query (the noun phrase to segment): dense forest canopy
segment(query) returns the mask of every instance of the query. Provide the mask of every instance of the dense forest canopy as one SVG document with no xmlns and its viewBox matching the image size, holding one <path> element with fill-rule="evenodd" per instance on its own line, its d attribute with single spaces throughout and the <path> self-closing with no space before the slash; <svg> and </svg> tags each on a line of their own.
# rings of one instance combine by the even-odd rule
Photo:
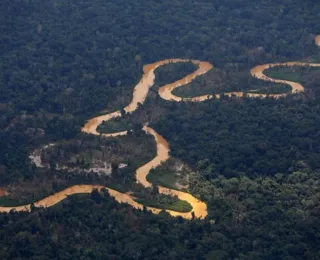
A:
<svg viewBox="0 0 320 260">
<path fill-rule="evenodd" d="M 320 30 L 316 19 L 320 6 L 315 2 L 310 9 L 310 1 L 299 2 L 289 1 L 196 1 L 149 1 L 142 4 L 138 1 L 101 1 L 97 0 L 83 1 L 32 1 L 2 1 L 0 48 L 1 58 L 1 102 L 8 106 L 13 106 L 17 109 L 32 112 L 42 109 L 55 113 L 88 114 L 102 110 L 113 100 L 118 98 L 118 105 L 124 105 L 130 96 L 133 86 L 140 76 L 142 64 L 173 57 L 184 57 L 209 61 L 219 68 L 228 65 L 240 66 L 248 69 L 256 63 L 283 60 L 291 60 L 308 56 L 314 52 L 313 35 Z"/>
<path fill-rule="evenodd" d="M 238 100 L 227 98 L 222 101 L 218 100 L 205 105 L 201 104 L 189 109 L 187 108 L 182 111 L 177 110 L 164 117 L 156 128 L 166 137 L 173 148 L 171 153 L 176 157 L 185 159 L 198 167 L 201 172 L 211 178 L 220 173 L 229 178 L 244 174 L 248 176 L 259 175 L 273 175 L 277 173 L 285 173 L 299 169 L 299 164 L 305 164 L 305 168 L 319 169 L 320 165 L 319 149 L 320 113 L 318 101 L 310 102 L 303 102 L 271 100 Z"/>
<path fill-rule="evenodd" d="M 196 0 L 133 1 L 125 0 L 64 0 L 2 0 L 0 5 L 0 196 L 2 186 L 14 195 L 0 197 L 0 203 L 29 202 L 74 184 L 85 183 L 100 183 L 125 192 L 132 189 L 153 205 L 169 199 L 153 196 L 134 183 L 134 170 L 155 153 L 154 140 L 141 131 L 142 124 L 148 122 L 170 142 L 172 159 L 180 158 L 192 170 L 184 176 L 188 181 L 188 191 L 207 203 L 209 215 L 204 221 L 173 218 L 163 211 L 159 216 L 115 202 L 105 191 L 70 197 L 55 207 L 47 209 L 32 209 L 32 213 L 18 213 L 0 214 L 0 259 L 253 259 L 320 259 L 319 242 L 320 108 L 320 69 L 278 68 L 265 72 L 276 77 L 301 82 L 307 88 L 305 93 L 275 100 L 224 97 L 197 104 L 167 102 L 155 96 L 156 88 L 180 78 L 196 69 L 193 64 L 170 64 L 156 71 L 156 83 L 143 107 L 119 120 L 107 122 L 100 127 L 101 132 L 111 132 L 118 129 L 134 128 L 130 135 L 109 140 L 82 134 L 80 130 L 86 120 L 106 109 L 108 112 L 120 109 L 129 103 L 135 85 L 142 75 L 143 65 L 168 58 L 182 58 L 209 61 L 215 68 L 189 85 L 187 93 L 178 88 L 175 92 L 183 97 L 199 93 L 199 87 L 212 93 L 239 90 L 267 89 L 276 86 L 250 77 L 249 70 L 256 65 L 271 62 L 299 60 L 308 61 L 320 59 L 319 50 L 314 43 L 314 35 L 320 33 L 320 3 L 314 1 L 272 0 Z M 94 174 L 69 173 L 55 168 L 54 163 L 48 158 L 49 168 L 37 169 L 28 157 L 31 151 L 51 142 L 60 142 L 60 147 L 52 149 L 53 158 L 69 159 L 64 154 L 80 153 L 85 158 L 85 148 L 91 152 L 114 154 L 111 177 Z M 168 165 L 164 165 L 151 175 L 157 181 L 156 172 L 168 177 Z M 127 168 L 118 169 L 118 164 L 122 159 L 129 163 Z M 79 164 L 85 166 L 86 160 L 80 157 Z M 280 92 L 288 90 L 281 86 Z"/>
</svg>

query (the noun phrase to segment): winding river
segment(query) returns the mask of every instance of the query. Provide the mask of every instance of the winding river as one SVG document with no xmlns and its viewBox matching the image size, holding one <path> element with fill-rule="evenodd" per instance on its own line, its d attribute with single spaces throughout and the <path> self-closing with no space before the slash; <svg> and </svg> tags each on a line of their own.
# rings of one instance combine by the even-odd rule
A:
<svg viewBox="0 0 320 260">
<path fill-rule="evenodd" d="M 176 88 L 181 87 L 191 82 L 197 77 L 206 73 L 214 67 L 208 62 L 196 60 L 182 59 L 167 59 L 143 66 L 143 75 L 141 79 L 134 89 L 132 101 L 124 109 L 127 113 L 131 113 L 137 109 L 139 103 L 143 104 L 146 98 L 150 88 L 154 85 L 155 77 L 154 71 L 159 67 L 169 63 L 188 62 L 190 61 L 199 67 L 197 70 L 181 79 L 166 85 L 159 88 L 158 92 L 159 96 L 165 100 L 178 102 L 182 101 L 199 102 L 212 98 L 219 98 L 220 94 L 205 95 L 189 98 L 181 98 L 171 93 Z M 127 193 L 122 193 L 104 186 L 98 185 L 75 185 L 45 198 L 35 203 L 35 207 L 50 207 L 58 203 L 73 194 L 86 193 L 91 193 L 94 188 L 100 190 L 104 188 L 109 191 L 110 196 L 114 197 L 117 202 L 129 204 L 135 208 L 139 209 L 143 209 L 143 205 L 135 201 L 134 197 Z M 159 134 L 153 129 L 146 125 L 142 128 L 146 133 L 153 136 L 156 142 L 157 150 L 156 156 L 151 160 L 136 170 L 136 176 L 137 182 L 147 188 L 153 186 L 146 178 L 151 169 L 156 167 L 168 160 L 170 148 L 168 142 Z M 305 63 L 297 61 L 298 62 L 275 63 L 260 65 L 252 68 L 250 72 L 252 76 L 262 80 L 290 85 L 292 89 L 290 93 L 298 93 L 304 91 L 304 87 L 298 83 L 289 81 L 270 78 L 263 73 L 266 69 L 281 66 L 303 66 L 320 67 L 320 63 Z M 187 201 L 193 207 L 192 211 L 196 218 L 202 219 L 207 216 L 207 205 L 189 193 L 158 186 L 159 193 L 177 197 L 181 200 Z M 104 121 L 117 117 L 121 117 L 121 112 L 117 111 L 108 114 L 92 118 L 82 127 L 82 132 L 95 135 L 100 135 L 96 128 Z M 258 97 L 263 98 L 267 96 L 276 98 L 287 95 L 289 93 L 279 94 L 267 94 L 236 92 L 229 92 L 223 94 L 230 96 L 234 95 L 240 97 L 246 95 L 253 98 Z M 11 210 L 22 211 L 30 211 L 31 204 L 15 207 L 0 207 L 0 212 L 10 212 Z M 180 216 L 187 219 L 193 218 L 191 212 L 185 213 L 170 210 L 166 210 L 171 216 Z M 127 131 L 108 134 L 101 134 L 106 137 L 126 135 Z M 162 209 L 147 207 L 153 214 L 158 214 Z M 320 35 L 315 37 L 315 44 L 320 47 Z"/>
</svg>

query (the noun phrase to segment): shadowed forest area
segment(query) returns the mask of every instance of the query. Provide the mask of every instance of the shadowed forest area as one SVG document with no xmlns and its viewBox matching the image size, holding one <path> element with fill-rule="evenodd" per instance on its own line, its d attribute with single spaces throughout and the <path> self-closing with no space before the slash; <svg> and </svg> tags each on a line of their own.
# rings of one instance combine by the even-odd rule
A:
<svg viewBox="0 0 320 260">
<path fill-rule="evenodd" d="M 314 45 L 314 36 L 320 33 L 320 4 L 314 1 L 268 0 L 213 0 L 116 1 L 86 0 L 74 1 L 2 0 L 0 7 L 0 206 L 30 203 L 75 184 L 101 184 L 123 192 L 130 192 L 144 204 L 190 212 L 190 205 L 184 201 L 158 194 L 156 184 L 187 191 L 208 204 L 208 217 L 203 220 L 195 219 L 188 221 L 180 217 L 174 218 L 165 212 L 156 215 L 118 203 L 105 191 L 71 196 L 54 207 L 43 209 L 32 208 L 32 213 L 13 212 L 0 214 L 0 259 L 256 259 L 320 259 L 320 203 L 320 69 L 304 67 L 280 67 L 266 70 L 265 74 L 271 77 L 299 82 L 305 86 L 306 92 L 278 99 L 241 98 L 224 96 L 200 103 L 170 102 L 160 99 L 156 92 L 158 87 L 179 79 L 197 69 L 193 63 L 169 64 L 156 70 L 156 81 L 147 98 L 146 103 L 131 114 L 101 124 L 97 130 L 106 133 L 131 130 L 128 136 L 109 138 L 81 133 L 81 128 L 88 119 L 96 115 L 122 109 L 130 102 L 134 86 L 141 78 L 143 65 L 168 58 L 181 58 L 208 61 L 214 65 L 213 70 L 173 92 L 176 96 L 189 97 L 198 95 L 236 91 L 267 93 L 286 93 L 291 87 L 265 82 L 251 77 L 250 70 L 255 65 L 274 62 L 299 61 L 311 62 L 320 60 L 320 48 Z M 135 169 L 154 157 L 156 150 L 154 139 L 140 130 L 147 122 L 170 143 L 172 160 L 153 170 L 147 178 L 155 185 L 147 190 L 135 183 Z M 58 143 L 39 155 L 48 168 L 39 168 L 28 158 L 32 152 L 50 143 Z M 104 175 L 89 171 L 97 161 L 110 167 L 110 172 Z M 64 165 L 76 168 L 71 172 L 65 170 Z"/>
</svg>

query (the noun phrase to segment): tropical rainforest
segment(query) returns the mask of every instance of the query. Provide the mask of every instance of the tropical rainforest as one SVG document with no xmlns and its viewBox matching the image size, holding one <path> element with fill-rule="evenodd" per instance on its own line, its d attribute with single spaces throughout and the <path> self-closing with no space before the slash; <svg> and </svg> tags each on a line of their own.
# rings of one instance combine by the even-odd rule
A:
<svg viewBox="0 0 320 260">
<path fill-rule="evenodd" d="M 31 203 L 31 212 L 16 212 L 0 213 L 0 259 L 280 259 L 320 259 L 320 84 L 320 68 L 283 66 L 266 70 L 265 74 L 274 78 L 299 82 L 305 87 L 305 92 L 278 98 L 258 98 L 227 96 L 220 93 L 236 91 L 267 93 L 287 93 L 291 86 L 258 80 L 250 75 L 250 69 L 259 64 L 294 61 L 320 62 L 320 48 L 314 44 L 314 36 L 320 33 L 320 3 L 314 1 L 272 0 L 192 0 L 135 1 L 67 0 L 1 0 L 0 7 L 0 206 L 16 206 Z M 119 203 L 104 189 L 70 196 L 53 207 L 39 209 L 32 203 L 75 184 L 101 184 L 132 195 L 144 205 L 180 211 L 190 211 L 190 203 L 158 193 L 157 184 L 187 192 L 206 203 L 209 212 L 205 219 L 172 217 L 164 210 L 157 215 L 144 208 L 136 209 L 125 203 Z M 165 65 L 155 70 L 155 81 L 144 104 L 131 114 L 122 110 L 131 100 L 134 87 L 143 75 L 143 65 L 169 58 L 180 58 L 208 61 L 215 67 L 185 86 L 174 90 L 174 94 L 185 98 L 205 94 L 219 93 L 221 97 L 197 103 L 164 101 L 157 94 L 158 88 L 181 78 L 198 68 L 191 62 Z M 166 139 L 170 145 L 170 160 L 150 172 L 148 180 L 154 184 L 148 190 L 135 182 L 135 170 L 156 156 L 155 140 L 140 129 L 147 123 Z M 128 135 L 107 138 L 82 133 L 81 128 L 91 117 L 120 109 L 123 117 L 104 122 L 98 128 L 99 132 L 106 133 L 129 130 Z M 31 153 L 40 157 L 47 167 L 39 167 L 29 158 Z M 105 168 L 105 175 L 92 171 L 98 165 Z"/>
</svg>

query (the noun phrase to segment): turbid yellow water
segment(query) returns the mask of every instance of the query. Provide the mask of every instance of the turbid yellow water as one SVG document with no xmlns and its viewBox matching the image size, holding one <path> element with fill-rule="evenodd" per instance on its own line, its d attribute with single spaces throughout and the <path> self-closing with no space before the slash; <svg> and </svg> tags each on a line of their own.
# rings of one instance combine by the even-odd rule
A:
<svg viewBox="0 0 320 260">
<path fill-rule="evenodd" d="M 141 79 L 134 89 L 132 100 L 129 105 L 124 108 L 126 112 L 130 113 L 136 110 L 139 103 L 143 104 L 146 98 L 150 88 L 154 85 L 155 76 L 154 71 L 159 67 L 169 63 L 186 62 L 190 61 L 198 66 L 197 70 L 181 79 L 159 88 L 158 93 L 160 97 L 166 100 L 179 102 L 180 101 L 200 102 L 215 97 L 219 98 L 220 94 L 205 95 L 189 98 L 183 98 L 173 95 L 172 92 L 175 88 L 181 87 L 193 81 L 196 77 L 205 74 L 214 67 L 207 62 L 197 60 L 179 59 L 167 59 L 151 64 L 145 65 L 143 69 L 143 75 Z M 104 188 L 108 190 L 110 196 L 114 197 L 117 202 L 129 204 L 135 208 L 142 209 L 143 205 L 135 201 L 133 197 L 128 193 L 122 193 L 109 188 L 98 185 L 75 185 L 45 198 L 35 203 L 36 207 L 50 207 L 60 202 L 70 195 L 82 193 L 91 193 L 93 189 L 100 189 Z M 159 166 L 169 158 L 169 145 L 167 141 L 153 129 L 144 125 L 144 131 L 154 137 L 157 147 L 157 156 L 136 170 L 136 176 L 137 182 L 142 184 L 145 188 L 153 186 L 146 178 L 151 169 Z M 266 69 L 279 66 L 303 66 L 320 67 L 319 63 L 306 63 L 298 62 L 275 63 L 260 65 L 252 68 L 250 72 L 252 76 L 262 80 L 290 85 L 292 89 L 290 93 L 298 93 L 304 91 L 304 87 L 299 83 L 271 78 L 263 74 Z M 159 193 L 177 197 L 190 203 L 195 217 L 202 219 L 207 216 L 207 205 L 188 193 L 159 186 Z M 95 135 L 100 135 L 96 128 L 104 121 L 117 117 L 121 117 L 121 111 L 115 112 L 93 118 L 88 121 L 82 129 L 83 132 Z M 223 93 L 230 96 L 233 95 L 241 97 L 245 94 L 250 97 L 264 97 L 269 96 L 277 98 L 289 94 L 272 94 L 270 95 L 254 93 L 235 92 Z M 13 209 L 17 211 L 30 211 L 30 204 L 17 207 L 0 207 L 0 212 L 8 212 Z M 183 213 L 170 210 L 165 210 L 173 216 L 180 216 L 187 219 L 192 219 L 192 213 Z M 107 134 L 101 134 L 105 137 L 127 135 L 127 130 L 122 132 Z M 155 214 L 159 213 L 161 209 L 150 207 L 146 208 Z M 315 44 L 320 47 L 320 35 L 315 37 Z"/>
<path fill-rule="evenodd" d="M 320 46 L 320 35 L 317 35 L 315 38 L 315 44 L 318 46 Z"/>
</svg>

